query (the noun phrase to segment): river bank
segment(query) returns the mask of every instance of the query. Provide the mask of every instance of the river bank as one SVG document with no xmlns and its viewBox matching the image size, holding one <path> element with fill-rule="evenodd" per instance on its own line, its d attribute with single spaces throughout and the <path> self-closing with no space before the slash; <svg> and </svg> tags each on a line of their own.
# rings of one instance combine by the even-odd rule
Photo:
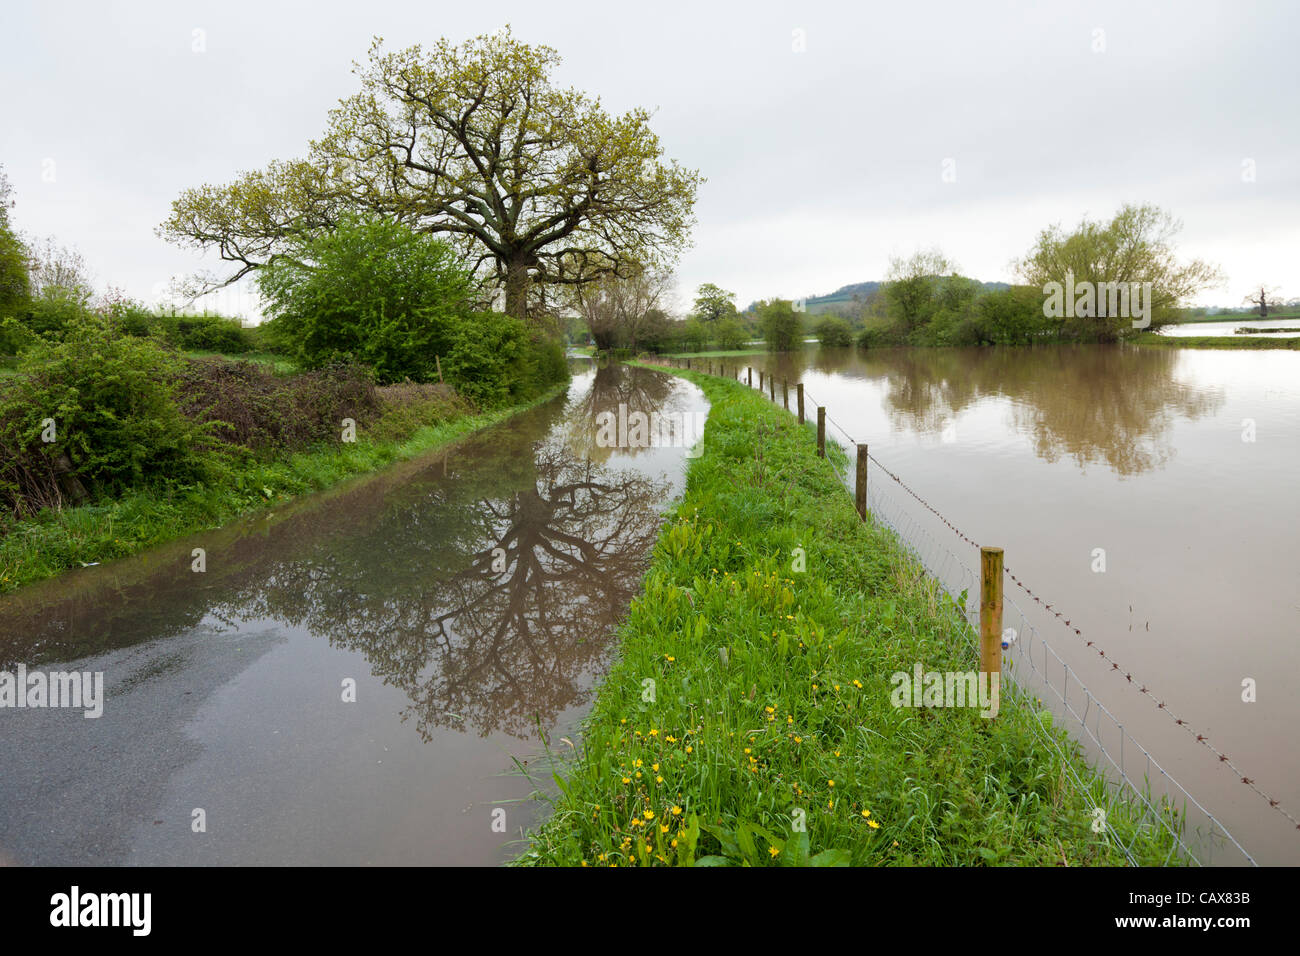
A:
<svg viewBox="0 0 1300 956">
<path fill-rule="evenodd" d="M 976 707 L 894 707 L 895 674 L 924 670 L 969 673 L 978 663 L 958 624 L 959 612 L 882 525 L 861 521 L 829 462 L 816 456 L 814 431 L 739 383 L 690 372 L 677 372 L 702 389 L 711 406 L 701 455 L 689 463 L 686 495 L 660 536 L 644 586 L 619 632 L 621 656 L 606 678 L 583 732 L 579 757 L 555 768 L 559 792 L 548 820 L 532 834 L 522 865 L 1111 865 L 1125 860 L 1106 832 L 1094 832 L 1090 800 L 1107 808 L 1107 826 L 1143 864 L 1166 864 L 1175 860 L 1149 829 L 1136 830 L 1131 806 L 1115 798 L 1044 712 L 1004 692 L 996 719 L 986 719 Z M 1045 726 L 1067 756 L 1040 745 Z M 1072 774 L 1084 782 L 1088 797 L 1065 780 Z"/>
<path fill-rule="evenodd" d="M 1273 337 L 1244 335 L 1222 336 L 1191 336 L 1187 335 L 1173 336 L 1147 332 L 1134 337 L 1131 341 L 1136 346 L 1167 348 L 1237 349 L 1265 350 L 1270 349 L 1292 350 L 1300 349 L 1300 337 Z"/>
</svg>

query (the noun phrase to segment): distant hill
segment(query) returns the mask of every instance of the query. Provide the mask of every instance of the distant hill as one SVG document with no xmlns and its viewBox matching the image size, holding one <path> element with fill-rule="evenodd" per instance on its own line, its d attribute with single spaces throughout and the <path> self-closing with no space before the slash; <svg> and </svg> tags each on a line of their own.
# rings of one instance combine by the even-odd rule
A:
<svg viewBox="0 0 1300 956">
<path fill-rule="evenodd" d="M 884 283 L 880 281 L 864 281 L 843 286 L 831 294 L 807 297 L 806 302 L 808 314 L 818 314 L 834 311 L 846 311 L 853 306 L 855 298 L 862 299 L 879 290 Z M 987 291 L 998 291 L 1010 288 L 1010 284 L 1003 282 L 982 282 L 982 287 Z M 758 303 L 751 303 L 744 311 L 753 311 Z"/>
</svg>

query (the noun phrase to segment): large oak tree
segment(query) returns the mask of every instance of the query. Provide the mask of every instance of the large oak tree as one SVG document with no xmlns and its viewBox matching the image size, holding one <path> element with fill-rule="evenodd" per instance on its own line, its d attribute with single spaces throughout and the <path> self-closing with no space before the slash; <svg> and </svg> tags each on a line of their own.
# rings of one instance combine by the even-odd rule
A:
<svg viewBox="0 0 1300 956">
<path fill-rule="evenodd" d="M 552 86 L 551 75 L 561 59 L 555 50 L 516 41 L 508 29 L 455 46 L 442 39 L 428 51 L 418 45 L 387 53 L 380 38 L 373 42 L 367 64 L 355 66 L 362 89 L 330 112 L 326 134 L 311 143 L 307 157 L 242 174 L 230 184 L 185 190 L 160 232 L 175 243 L 216 250 L 234 269 L 205 281 L 208 289 L 233 282 L 286 252 L 288 237 L 330 229 L 345 212 L 376 212 L 455 241 L 490 288 L 504 291 L 506 312 L 521 318 L 540 312 L 548 287 L 581 284 L 649 265 L 668 265 L 687 243 L 700 174 L 666 159 L 644 108 L 613 116 L 586 93 Z"/>
</svg>

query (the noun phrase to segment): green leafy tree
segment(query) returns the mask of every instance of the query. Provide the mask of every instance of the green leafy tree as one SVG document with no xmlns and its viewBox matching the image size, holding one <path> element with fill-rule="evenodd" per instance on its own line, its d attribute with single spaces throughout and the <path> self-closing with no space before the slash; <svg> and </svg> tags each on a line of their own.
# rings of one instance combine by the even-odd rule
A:
<svg viewBox="0 0 1300 956">
<path fill-rule="evenodd" d="M 273 336 L 303 368 L 318 368 L 341 360 L 354 359 L 372 367 L 380 382 L 437 380 L 437 356 L 447 354 L 467 307 L 472 285 L 468 270 L 461 265 L 453 249 L 436 238 L 389 219 L 345 217 L 333 231 L 299 241 L 257 276 L 274 328 Z"/>
<path fill-rule="evenodd" d="M 1202 260 L 1178 261 L 1172 241 L 1183 226 L 1170 214 L 1153 205 L 1126 204 L 1106 223 L 1085 219 L 1068 234 L 1058 224 L 1045 229 L 1017 268 L 1027 284 L 1047 292 L 1049 283 L 1076 287 L 1085 282 L 1095 287 L 1151 282 L 1150 327 L 1157 327 L 1175 319 L 1179 304 L 1199 291 L 1221 281 L 1219 270 Z M 1062 323 L 1065 337 L 1087 341 L 1114 341 L 1133 330 L 1132 315 L 1110 308 L 1109 297 L 1098 295 L 1089 315 L 1063 316 Z"/>
<path fill-rule="evenodd" d="M 13 230 L 10 221 L 10 210 L 13 205 L 12 188 L 1 166 L 0 168 L 0 318 L 16 314 L 26 305 L 30 294 L 30 284 L 28 272 L 29 250 Z"/>
<path fill-rule="evenodd" d="M 527 320 L 549 285 L 581 285 L 609 274 L 625 274 L 629 263 L 658 266 L 673 260 L 688 241 L 699 174 L 666 159 L 644 108 L 613 116 L 586 93 L 554 86 L 551 77 L 561 60 L 555 49 L 521 43 L 507 30 L 456 45 L 442 39 L 428 51 L 417 45 L 398 52 L 386 52 L 377 38 L 366 65 L 356 67 L 362 89 L 332 110 L 325 136 L 312 143 L 306 160 L 274 163 L 224 186 L 205 186 L 182 193 L 160 231 L 171 241 L 216 251 L 235 268 L 229 276 L 208 278 L 208 285 L 229 283 L 279 257 L 297 234 L 328 229 L 347 211 L 367 211 L 401 219 L 414 229 L 448 237 L 494 290 L 504 290 L 506 313 Z"/>
<path fill-rule="evenodd" d="M 903 336 L 909 336 L 930 321 L 941 306 L 940 295 L 945 277 L 956 272 L 954 265 L 939 250 L 921 250 L 907 258 L 891 257 L 882 291 L 885 313 Z"/>
<path fill-rule="evenodd" d="M 662 308 L 652 308 L 646 312 L 640 327 L 637 345 L 654 354 L 670 351 L 673 345 L 674 322 Z"/>
<path fill-rule="evenodd" d="M 734 293 L 729 292 L 711 283 L 704 283 L 697 288 L 697 296 L 694 302 L 694 315 L 704 322 L 715 322 L 727 316 L 734 316 L 737 311 L 734 301 Z"/>
<path fill-rule="evenodd" d="M 794 312 L 793 303 L 789 300 L 776 299 L 769 302 L 761 302 L 758 307 L 759 323 L 766 346 L 769 351 L 794 351 L 802 345 L 802 324 L 798 313 Z"/>
</svg>

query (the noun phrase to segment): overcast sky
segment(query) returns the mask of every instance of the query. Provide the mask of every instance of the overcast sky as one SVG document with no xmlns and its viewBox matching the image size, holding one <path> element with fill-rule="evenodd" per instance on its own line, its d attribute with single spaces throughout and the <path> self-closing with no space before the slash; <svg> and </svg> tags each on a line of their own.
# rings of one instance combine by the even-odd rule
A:
<svg viewBox="0 0 1300 956">
<path fill-rule="evenodd" d="M 883 275 L 890 256 L 937 244 L 969 277 L 1011 281 L 1011 264 L 1049 223 L 1110 216 L 1125 201 L 1155 202 L 1184 220 L 1180 251 L 1221 265 L 1228 281 L 1199 297 L 1207 304 L 1235 304 L 1259 281 L 1300 297 L 1300 6 L 1293 2 L 1039 3 L 1002 2 L 790 3 L 383 2 L 93 2 L 5 0 L 0 17 L 0 158 L 16 190 L 15 224 L 31 237 L 51 235 L 82 250 L 98 279 L 151 302 L 169 277 L 205 265 L 197 254 L 169 246 L 153 234 L 181 190 L 304 153 L 308 140 L 323 133 L 328 109 L 359 86 L 350 69 L 379 34 L 391 49 L 445 37 L 457 42 L 511 24 L 518 40 L 554 46 L 565 59 L 555 79 L 601 97 L 608 109 L 658 108 L 653 124 L 669 156 L 703 173 L 693 245 L 677 269 L 684 305 L 690 289 L 707 280 L 735 292 L 742 307 L 755 298 L 810 296 Z"/>
</svg>

